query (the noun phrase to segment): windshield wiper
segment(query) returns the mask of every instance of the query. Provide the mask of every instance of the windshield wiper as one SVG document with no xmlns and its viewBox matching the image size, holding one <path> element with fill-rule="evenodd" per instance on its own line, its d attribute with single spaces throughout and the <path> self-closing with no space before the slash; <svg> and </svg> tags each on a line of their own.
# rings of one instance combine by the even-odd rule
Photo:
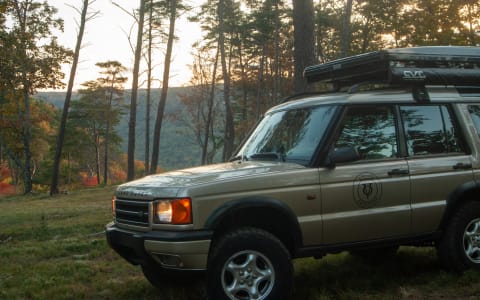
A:
<svg viewBox="0 0 480 300">
<path fill-rule="evenodd" d="M 263 153 L 256 153 L 252 155 L 249 157 L 250 159 L 267 160 L 277 160 L 285 162 L 285 155 L 279 153 L 271 152 L 265 152 Z"/>
<path fill-rule="evenodd" d="M 246 161 L 248 160 L 246 156 L 242 154 L 240 155 L 238 155 L 230 159 L 229 162 L 240 161 Z"/>
</svg>

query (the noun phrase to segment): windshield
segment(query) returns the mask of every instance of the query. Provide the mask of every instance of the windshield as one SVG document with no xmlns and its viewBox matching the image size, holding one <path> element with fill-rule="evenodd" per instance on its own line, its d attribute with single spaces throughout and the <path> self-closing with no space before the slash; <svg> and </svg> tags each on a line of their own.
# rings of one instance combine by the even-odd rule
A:
<svg viewBox="0 0 480 300">
<path fill-rule="evenodd" d="M 273 112 L 265 116 L 255 129 L 246 142 L 237 154 L 236 158 L 240 158 L 248 160 L 277 160 L 287 162 L 293 162 L 305 165 L 309 163 L 335 111 L 335 106 L 319 106 L 312 107 Z"/>
</svg>

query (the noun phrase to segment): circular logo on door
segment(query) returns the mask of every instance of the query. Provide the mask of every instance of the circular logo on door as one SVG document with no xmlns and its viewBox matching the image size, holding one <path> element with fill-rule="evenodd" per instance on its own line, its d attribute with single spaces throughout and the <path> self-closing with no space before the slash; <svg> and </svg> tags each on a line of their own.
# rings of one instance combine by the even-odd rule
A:
<svg viewBox="0 0 480 300">
<path fill-rule="evenodd" d="M 357 205 L 362 208 L 370 208 L 375 207 L 382 196 L 382 186 L 380 182 L 376 176 L 372 173 L 362 173 L 356 177 L 354 182 L 353 187 L 354 198 Z"/>
</svg>

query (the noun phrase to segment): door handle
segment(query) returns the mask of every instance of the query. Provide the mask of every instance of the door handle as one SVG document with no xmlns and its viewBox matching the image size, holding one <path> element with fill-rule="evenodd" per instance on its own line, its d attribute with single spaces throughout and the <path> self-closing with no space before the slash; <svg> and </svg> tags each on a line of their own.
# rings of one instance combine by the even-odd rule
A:
<svg viewBox="0 0 480 300">
<path fill-rule="evenodd" d="M 468 163 L 458 163 L 452 167 L 454 168 L 452 169 L 457 170 L 468 169 L 472 169 L 472 164 Z"/>
<path fill-rule="evenodd" d="M 400 175 L 401 176 L 405 175 L 409 175 L 409 170 L 407 169 L 393 169 L 388 172 L 389 177 L 390 176 L 396 176 Z"/>
</svg>

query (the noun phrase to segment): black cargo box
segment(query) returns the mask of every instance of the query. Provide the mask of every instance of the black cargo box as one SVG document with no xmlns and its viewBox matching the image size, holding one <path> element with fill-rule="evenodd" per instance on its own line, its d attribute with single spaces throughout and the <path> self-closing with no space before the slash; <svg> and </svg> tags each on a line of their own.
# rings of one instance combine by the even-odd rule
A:
<svg viewBox="0 0 480 300">
<path fill-rule="evenodd" d="M 377 51 L 344 58 L 322 64 L 307 67 L 304 71 L 304 76 L 308 82 L 321 82 L 334 83 L 337 87 L 348 86 L 362 82 L 382 82 L 392 84 L 437 85 L 447 85 L 476 86 L 480 85 L 480 47 L 456 46 L 431 46 L 427 47 L 400 48 Z"/>
</svg>

